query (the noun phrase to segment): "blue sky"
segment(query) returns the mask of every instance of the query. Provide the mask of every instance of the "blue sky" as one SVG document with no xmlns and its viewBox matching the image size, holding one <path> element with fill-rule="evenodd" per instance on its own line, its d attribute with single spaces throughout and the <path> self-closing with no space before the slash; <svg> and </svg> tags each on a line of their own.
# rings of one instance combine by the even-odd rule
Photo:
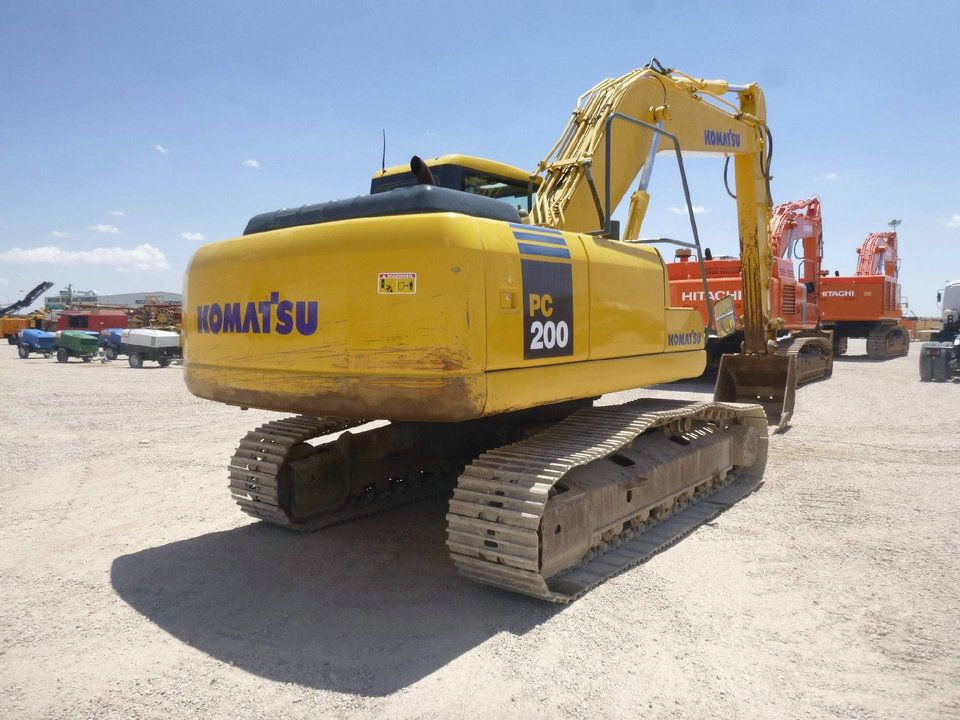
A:
<svg viewBox="0 0 960 720">
<path fill-rule="evenodd" d="M 918 315 L 936 314 L 935 292 L 947 278 L 960 276 L 960 169 L 956 125 L 960 107 L 960 4 L 854 3 L 471 3 L 439 2 L 395 3 L 1 2 L 0 23 L 0 302 L 13 299 L 43 279 L 104 292 L 179 290 L 188 258 L 199 244 L 239 234 L 252 214 L 363 193 L 380 162 L 382 127 L 387 131 L 387 164 L 453 152 L 473 153 L 531 169 L 554 144 L 580 94 L 600 80 L 641 66 L 653 56 L 692 75 L 763 85 L 775 142 L 773 194 L 776 203 L 819 194 L 823 202 L 827 267 L 852 273 L 861 239 L 900 216 L 903 292 Z M 722 185 L 722 160 L 690 158 L 690 182 L 703 239 L 717 253 L 736 253 L 735 214 Z M 677 176 L 664 154 L 656 166 L 644 235 L 689 236 L 685 218 L 669 209 L 683 204 Z"/>
</svg>

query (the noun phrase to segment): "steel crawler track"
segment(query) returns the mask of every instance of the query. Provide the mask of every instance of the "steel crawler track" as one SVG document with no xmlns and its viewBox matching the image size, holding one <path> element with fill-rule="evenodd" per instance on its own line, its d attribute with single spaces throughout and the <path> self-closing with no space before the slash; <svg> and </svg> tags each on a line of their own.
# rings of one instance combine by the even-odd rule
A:
<svg viewBox="0 0 960 720">
<path fill-rule="evenodd" d="M 766 418 L 760 406 L 718 403 L 697 403 L 663 400 L 643 400 L 621 406 L 583 409 L 530 438 L 485 452 L 463 471 L 449 504 L 447 540 L 451 556 L 461 574 L 478 581 L 554 602 L 567 603 L 607 578 L 640 563 L 705 523 L 757 487 L 766 455 Z M 753 428 L 757 458 L 749 470 L 726 474 L 726 466 L 708 478 L 690 479 L 644 509 L 644 515 L 603 534 L 603 539 L 572 566 L 544 578 L 540 573 L 540 521 L 556 483 L 572 470 L 615 454 L 647 431 L 694 421 L 717 427 L 744 425 Z M 291 518 L 285 508 L 280 475 L 292 449 L 306 441 L 361 425 L 364 421 L 324 418 L 293 417 L 264 424 L 246 435 L 230 461 L 230 493 L 245 513 L 275 525 L 300 531 L 319 530 L 422 500 L 449 490 L 449 484 L 440 482 L 406 483 L 399 489 L 361 494 L 337 510 L 320 513 L 301 522 Z"/>
<path fill-rule="evenodd" d="M 909 351 L 910 338 L 907 332 L 902 326 L 878 325 L 867 335 L 866 348 L 868 357 L 875 360 L 883 360 L 906 355 Z"/>
<path fill-rule="evenodd" d="M 303 532 L 315 531 L 372 515 L 434 496 L 446 489 L 433 483 L 409 483 L 392 491 L 366 494 L 349 500 L 347 505 L 334 511 L 319 514 L 302 522 L 292 521 L 280 504 L 278 475 L 291 449 L 300 443 L 364 424 L 367 420 L 348 420 L 340 418 L 314 418 L 299 416 L 270 422 L 248 433 L 240 443 L 229 464 L 229 489 L 233 498 L 246 514 L 278 526 Z"/>
<path fill-rule="evenodd" d="M 600 582 L 646 560 L 661 549 L 681 539 L 757 486 L 761 472 L 742 472 L 740 478 L 718 477 L 710 484 L 695 484 L 679 488 L 669 497 L 659 499 L 655 514 L 644 514 L 642 523 L 625 523 L 621 532 L 588 552 L 580 562 L 549 577 L 541 575 L 542 520 L 554 486 L 571 470 L 614 454 L 651 429 L 686 420 L 744 424 L 752 428 L 758 441 L 756 467 L 762 470 L 766 457 L 766 417 L 760 405 L 647 400 L 611 407 L 595 407 L 577 412 L 539 435 L 483 454 L 463 471 L 449 506 L 447 542 L 450 554 L 460 573 L 477 581 L 554 602 L 567 604 Z"/>
<path fill-rule="evenodd" d="M 801 336 L 789 340 L 779 345 L 779 352 L 786 355 L 793 355 L 796 359 L 797 386 L 817 380 L 828 378 L 832 375 L 833 359 L 832 341 L 825 337 L 805 337 Z"/>
</svg>

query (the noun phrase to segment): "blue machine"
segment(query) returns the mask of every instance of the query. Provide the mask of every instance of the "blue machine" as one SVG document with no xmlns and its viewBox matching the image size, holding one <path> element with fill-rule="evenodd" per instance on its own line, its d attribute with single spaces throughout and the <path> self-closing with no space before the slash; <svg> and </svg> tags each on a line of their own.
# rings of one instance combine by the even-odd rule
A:
<svg viewBox="0 0 960 720">
<path fill-rule="evenodd" d="M 126 354 L 121 348 L 123 328 L 102 329 L 99 336 L 99 346 L 105 350 L 106 357 L 111 360 L 116 359 L 117 355 Z"/>
<path fill-rule="evenodd" d="M 25 359 L 29 357 L 30 353 L 37 353 L 41 354 L 45 357 L 50 357 L 55 350 L 55 337 L 54 333 L 33 329 L 24 329 L 19 332 L 17 337 L 18 351 L 20 358 Z"/>
</svg>

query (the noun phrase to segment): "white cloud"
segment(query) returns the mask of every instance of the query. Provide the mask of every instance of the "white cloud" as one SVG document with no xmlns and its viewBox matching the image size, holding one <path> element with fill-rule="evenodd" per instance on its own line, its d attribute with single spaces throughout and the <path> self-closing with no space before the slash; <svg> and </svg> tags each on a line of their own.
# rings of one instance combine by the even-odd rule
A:
<svg viewBox="0 0 960 720">
<path fill-rule="evenodd" d="M 256 159 L 245 159 L 242 164 L 247 167 L 258 169 L 262 168 L 260 164 Z"/>
<path fill-rule="evenodd" d="M 159 144 L 155 144 L 155 148 L 160 154 L 164 155 L 168 155 L 170 151 L 169 150 L 169 149 Z"/>
<path fill-rule="evenodd" d="M 687 207 L 682 207 L 672 206 L 667 209 L 676 214 L 680 214 L 682 215 L 687 214 Z M 700 206 L 694 205 L 692 209 L 693 209 L 694 214 L 705 214 L 709 212 L 704 206 Z"/>
<path fill-rule="evenodd" d="M 960 214 L 953 214 L 950 219 L 943 223 L 948 227 L 954 228 L 956 227 L 960 227 Z"/>
<path fill-rule="evenodd" d="M 0 261 L 15 263 L 43 263 L 57 265 L 99 265 L 115 267 L 119 271 L 137 270 L 142 271 L 165 270 L 170 268 L 162 251 L 150 244 L 142 244 L 132 249 L 100 247 L 89 250 L 66 250 L 56 246 L 48 246 L 26 249 L 16 248 L 0 253 Z"/>
<path fill-rule="evenodd" d="M 62 239 L 71 237 L 69 233 L 62 231 L 58 230 L 54 230 L 50 233 L 53 237 Z"/>
<path fill-rule="evenodd" d="M 202 233 L 190 232 L 181 232 L 181 237 L 186 240 L 193 241 L 201 241 L 206 240 L 206 236 Z"/>
<path fill-rule="evenodd" d="M 97 232 L 105 234 L 122 234 L 120 230 L 116 227 L 112 225 L 106 224 L 95 224 L 97 225 L 88 226 L 88 230 Z"/>
<path fill-rule="evenodd" d="M 124 217 L 125 215 L 124 211 L 118 210 L 112 210 L 107 212 L 108 215 L 115 217 Z"/>
<path fill-rule="evenodd" d="M 830 181 L 835 181 L 839 179 L 839 175 L 834 172 L 829 172 L 822 175 L 823 179 Z"/>
</svg>

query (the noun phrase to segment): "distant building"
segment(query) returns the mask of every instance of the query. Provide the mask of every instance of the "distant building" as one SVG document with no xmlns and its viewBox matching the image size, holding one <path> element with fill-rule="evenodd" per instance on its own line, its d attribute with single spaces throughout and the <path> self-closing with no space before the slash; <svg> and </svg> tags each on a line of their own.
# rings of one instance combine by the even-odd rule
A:
<svg viewBox="0 0 960 720">
<path fill-rule="evenodd" d="M 174 293 L 162 291 L 153 291 L 155 292 L 132 293 L 108 295 L 99 295 L 97 302 L 102 305 L 110 305 L 134 308 L 142 306 L 146 304 L 172 304 L 181 305 L 183 296 L 179 293 Z"/>
<path fill-rule="evenodd" d="M 97 301 L 97 295 L 95 291 L 91 291 L 73 290 L 71 285 L 64 290 L 60 290 L 57 294 L 44 297 L 44 307 L 48 310 L 59 310 L 73 303 L 95 304 Z"/>
<path fill-rule="evenodd" d="M 44 297 L 44 307 L 49 310 L 58 310 L 72 304 L 99 305 L 135 308 L 148 304 L 182 304 L 182 294 L 162 291 L 131 293 L 107 295 L 99 295 L 94 291 L 78 291 L 69 287 L 65 290 L 61 290 L 58 294 Z"/>
</svg>

